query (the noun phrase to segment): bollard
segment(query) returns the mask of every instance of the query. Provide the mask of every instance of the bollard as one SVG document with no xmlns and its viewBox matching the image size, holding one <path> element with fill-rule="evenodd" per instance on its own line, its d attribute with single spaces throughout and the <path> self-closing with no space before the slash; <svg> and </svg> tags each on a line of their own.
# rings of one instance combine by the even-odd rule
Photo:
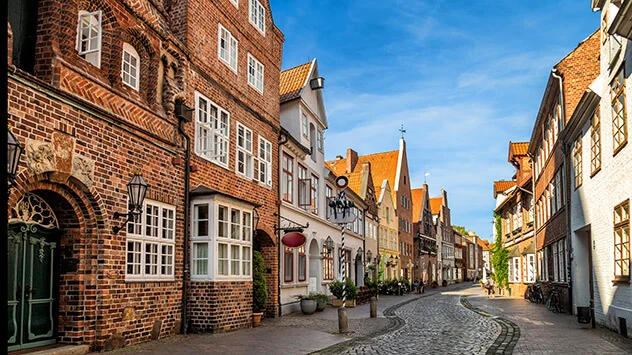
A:
<svg viewBox="0 0 632 355">
<path fill-rule="evenodd" d="M 345 307 L 339 307 L 338 310 L 339 333 L 344 334 L 348 333 L 348 327 L 347 308 Z"/>
<path fill-rule="evenodd" d="M 377 316 L 377 300 L 373 295 L 370 300 L 370 318 L 376 318 Z"/>
</svg>

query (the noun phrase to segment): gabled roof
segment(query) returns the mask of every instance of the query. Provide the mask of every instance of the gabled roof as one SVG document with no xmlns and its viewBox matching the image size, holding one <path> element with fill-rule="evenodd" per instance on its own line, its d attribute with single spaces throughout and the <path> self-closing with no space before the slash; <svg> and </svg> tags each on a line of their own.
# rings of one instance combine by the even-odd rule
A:
<svg viewBox="0 0 632 355">
<path fill-rule="evenodd" d="M 440 214 L 442 202 L 442 197 L 437 197 L 435 198 L 430 198 L 430 202 L 431 210 L 432 215 Z"/>
<path fill-rule="evenodd" d="M 529 142 L 511 142 L 510 140 L 509 148 L 509 152 L 508 161 L 511 162 L 515 156 L 526 156 L 528 151 Z"/>
<path fill-rule="evenodd" d="M 413 220 L 413 223 L 419 222 L 421 219 L 421 210 L 424 193 L 424 188 L 422 187 L 423 188 L 413 189 L 411 190 L 412 198 L 412 202 L 413 212 L 412 216 Z"/>
<path fill-rule="evenodd" d="M 495 197 L 501 192 L 503 192 L 517 185 L 515 181 L 506 181 L 502 180 L 500 181 L 494 181 L 494 197 Z"/>
<path fill-rule="evenodd" d="M 359 195 L 361 194 L 362 180 L 362 165 L 358 162 L 355 167 L 354 171 L 350 173 L 346 173 L 347 159 L 343 158 L 325 162 L 325 166 L 331 170 L 336 176 L 340 176 L 345 175 L 348 179 L 348 188 L 350 188 Z"/>
<path fill-rule="evenodd" d="M 482 250 L 489 250 L 489 242 L 485 240 L 483 240 L 479 237 L 478 239 L 477 237 L 477 242 L 482 248 Z"/>
<path fill-rule="evenodd" d="M 305 85 L 312 68 L 313 61 L 285 70 L 280 73 L 280 82 L 279 86 L 280 94 L 280 104 L 300 97 L 301 90 Z"/>
<path fill-rule="evenodd" d="M 370 162 L 371 166 L 371 172 L 374 186 L 382 186 L 383 180 L 387 179 L 392 190 L 395 185 L 395 180 L 398 163 L 399 150 L 393 151 L 360 156 L 358 158 L 358 166 L 365 162 Z M 346 164 L 341 166 L 346 166 Z"/>
</svg>

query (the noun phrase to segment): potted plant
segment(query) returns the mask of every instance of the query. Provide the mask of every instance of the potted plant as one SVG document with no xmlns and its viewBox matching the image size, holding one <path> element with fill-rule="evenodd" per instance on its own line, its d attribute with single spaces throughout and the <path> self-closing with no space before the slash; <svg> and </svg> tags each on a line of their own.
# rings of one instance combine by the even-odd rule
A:
<svg viewBox="0 0 632 355">
<path fill-rule="evenodd" d="M 329 296 L 323 293 L 319 293 L 313 295 L 317 302 L 317 308 L 316 310 L 320 312 L 325 310 L 327 304 L 329 301 Z"/>
<path fill-rule="evenodd" d="M 266 272 L 263 258 L 260 252 L 254 250 L 253 255 L 253 326 L 257 327 L 259 324 L 267 303 L 268 296 L 267 285 L 265 277 L 265 272 Z"/>
<path fill-rule="evenodd" d="M 301 309 L 302 313 L 308 315 L 310 315 L 316 312 L 317 308 L 317 300 L 316 296 L 312 295 L 296 295 L 295 298 L 300 301 Z"/>
<path fill-rule="evenodd" d="M 338 299 L 332 300 L 332 306 L 336 307 L 340 307 L 342 305 L 343 287 L 343 283 L 338 280 L 333 280 L 329 285 L 330 292 Z M 355 307 L 355 299 L 357 295 L 357 287 L 351 279 L 347 279 L 346 282 L 345 291 L 346 301 L 345 306 L 350 307 Z"/>
</svg>

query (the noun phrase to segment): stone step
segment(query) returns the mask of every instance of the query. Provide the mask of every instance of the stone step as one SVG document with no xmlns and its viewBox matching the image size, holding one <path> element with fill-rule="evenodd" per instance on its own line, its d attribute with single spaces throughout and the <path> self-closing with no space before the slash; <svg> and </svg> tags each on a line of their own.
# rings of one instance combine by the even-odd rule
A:
<svg viewBox="0 0 632 355">
<path fill-rule="evenodd" d="M 26 349 L 13 352 L 10 352 L 9 355 L 61 355 L 83 355 L 88 354 L 90 349 L 88 345 L 56 345 L 58 346 L 47 347 L 44 349 L 40 348 Z"/>
</svg>

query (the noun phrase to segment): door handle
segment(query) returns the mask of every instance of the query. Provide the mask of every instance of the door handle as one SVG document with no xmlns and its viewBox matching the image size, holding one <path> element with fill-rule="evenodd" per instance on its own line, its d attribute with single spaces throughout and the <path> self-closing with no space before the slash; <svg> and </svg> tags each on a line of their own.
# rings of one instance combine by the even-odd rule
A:
<svg viewBox="0 0 632 355">
<path fill-rule="evenodd" d="M 31 296 L 37 291 L 35 290 L 37 289 L 33 288 L 31 290 L 30 285 L 26 285 L 24 293 L 25 294 L 25 298 L 27 298 L 27 299 Z"/>
</svg>

